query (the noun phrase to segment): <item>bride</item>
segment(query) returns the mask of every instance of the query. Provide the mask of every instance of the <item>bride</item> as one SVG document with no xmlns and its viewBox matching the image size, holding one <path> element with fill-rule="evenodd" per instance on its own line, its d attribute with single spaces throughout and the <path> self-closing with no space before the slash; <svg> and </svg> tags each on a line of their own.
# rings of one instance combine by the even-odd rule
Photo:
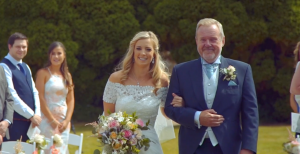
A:
<svg viewBox="0 0 300 154">
<path fill-rule="evenodd" d="M 130 114 L 136 111 L 136 115 L 145 122 L 150 119 L 149 130 L 143 131 L 144 135 L 151 140 L 150 147 L 147 151 L 141 150 L 140 154 L 163 154 L 162 149 L 160 145 L 158 137 L 154 129 L 155 121 L 160 107 L 162 108 L 161 113 L 165 115 L 163 111 L 164 104 L 168 90 L 169 81 L 167 72 L 165 72 L 165 66 L 159 54 L 159 44 L 156 35 L 150 31 L 143 31 L 138 33 L 137 33 L 131 41 L 127 52 L 119 66 L 117 71 L 111 74 L 105 88 L 103 99 L 104 101 L 104 111 L 105 115 L 108 115 L 108 111 L 112 113 L 120 111 L 125 111 Z M 172 104 L 179 107 L 183 106 L 183 101 L 181 97 L 175 95 Z"/>
</svg>

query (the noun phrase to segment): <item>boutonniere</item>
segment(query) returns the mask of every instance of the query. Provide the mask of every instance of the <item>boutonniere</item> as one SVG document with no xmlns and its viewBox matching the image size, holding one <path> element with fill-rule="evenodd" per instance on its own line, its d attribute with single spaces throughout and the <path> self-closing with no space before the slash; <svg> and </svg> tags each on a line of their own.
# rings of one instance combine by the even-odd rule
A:
<svg viewBox="0 0 300 154">
<path fill-rule="evenodd" d="M 231 80 L 235 80 L 236 76 L 236 71 L 235 67 L 234 67 L 230 65 L 229 64 L 228 68 L 220 68 L 220 72 L 225 75 L 223 79 L 224 80 L 230 81 Z"/>
</svg>

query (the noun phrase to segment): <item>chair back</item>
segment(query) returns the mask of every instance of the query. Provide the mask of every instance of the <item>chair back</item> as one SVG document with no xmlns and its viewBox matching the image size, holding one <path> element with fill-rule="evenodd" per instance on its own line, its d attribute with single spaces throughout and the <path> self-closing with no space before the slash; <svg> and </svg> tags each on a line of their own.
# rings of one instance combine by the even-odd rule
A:
<svg viewBox="0 0 300 154">
<path fill-rule="evenodd" d="M 81 154 L 82 150 L 83 135 L 81 132 L 80 136 L 75 134 L 69 134 L 69 137 L 68 144 L 72 145 L 79 146 L 79 148 L 76 152 L 77 154 Z"/>
<path fill-rule="evenodd" d="M 15 149 L 14 148 L 18 142 L 16 141 L 5 141 L 7 142 L 3 142 L 2 145 L 2 151 L 11 153 L 15 153 Z M 30 144 L 25 142 L 21 142 L 22 148 L 23 151 L 27 154 L 31 154 L 35 151 L 36 147 L 36 143 L 34 141 L 33 144 Z"/>
</svg>

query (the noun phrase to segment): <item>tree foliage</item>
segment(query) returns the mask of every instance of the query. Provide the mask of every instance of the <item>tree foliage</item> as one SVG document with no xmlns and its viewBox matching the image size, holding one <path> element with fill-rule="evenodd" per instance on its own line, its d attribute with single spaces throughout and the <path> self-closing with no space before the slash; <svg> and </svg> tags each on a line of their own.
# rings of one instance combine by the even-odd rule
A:
<svg viewBox="0 0 300 154">
<path fill-rule="evenodd" d="M 296 43 L 300 38 L 300 2 L 292 0 L 262 0 L 258 1 L 246 0 L 212 0 L 208 1 L 202 0 L 187 1 L 183 0 L 98 0 L 46 0 L 8 1 L 0 0 L 0 40 L 1 58 L 7 54 L 7 39 L 13 32 L 20 32 L 29 37 L 29 51 L 24 61 L 28 63 L 32 69 L 33 74 L 47 62 L 47 49 L 51 42 L 60 41 L 64 43 L 67 49 L 67 57 L 69 68 L 72 74 L 75 85 L 75 97 L 76 101 L 75 118 L 79 121 L 91 116 L 95 117 L 101 113 L 100 109 L 93 107 L 101 104 L 103 91 L 108 78 L 127 49 L 131 38 L 140 30 L 150 30 L 156 33 L 160 40 L 161 51 L 170 51 L 172 56 L 178 63 L 198 58 L 195 41 L 195 28 L 199 19 L 207 17 L 214 18 L 222 23 L 226 38 L 226 42 L 222 52 L 223 56 L 247 62 L 252 66 L 259 104 L 260 116 L 264 121 L 288 121 L 290 111 L 288 103 L 290 81 L 294 70 L 293 51 Z"/>
</svg>

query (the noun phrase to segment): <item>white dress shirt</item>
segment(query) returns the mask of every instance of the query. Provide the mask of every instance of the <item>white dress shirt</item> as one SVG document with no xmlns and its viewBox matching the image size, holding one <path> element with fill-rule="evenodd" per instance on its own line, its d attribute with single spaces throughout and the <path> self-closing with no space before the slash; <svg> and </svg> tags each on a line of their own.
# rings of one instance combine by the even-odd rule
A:
<svg viewBox="0 0 300 154">
<path fill-rule="evenodd" d="M 207 76 L 205 70 L 206 69 L 204 65 L 207 64 L 209 64 L 203 59 L 201 59 L 202 63 L 203 84 L 204 97 L 208 108 L 211 109 L 211 108 L 213 104 L 216 93 L 218 83 L 219 69 L 219 65 L 216 65 L 214 69 L 216 69 L 216 70 L 213 74 L 210 79 Z M 215 146 L 219 143 L 218 142 L 213 132 L 211 127 L 208 127 L 199 145 L 203 145 L 202 144 L 205 138 L 209 138 L 213 146 Z M 199 130 L 201 127 L 201 125 L 199 119 L 201 112 L 202 111 L 197 111 L 194 116 L 194 120 L 197 125 Z M 216 64 L 220 64 L 220 57 L 213 63 Z"/>
<path fill-rule="evenodd" d="M 2 65 L 4 69 L 6 78 L 8 83 L 8 86 L 13 97 L 14 101 L 14 110 L 19 114 L 28 119 L 35 115 L 35 114 L 41 116 L 40 103 L 38 92 L 35 86 L 35 84 L 32 78 L 31 77 L 32 83 L 32 88 L 34 96 L 35 104 L 35 111 L 32 110 L 18 95 L 15 89 L 14 90 L 14 85 L 12 79 L 12 73 L 9 67 L 4 63 L 0 63 L 0 65 Z M 14 65 L 19 69 L 20 69 L 19 66 L 17 66 L 18 63 L 22 63 L 22 60 L 18 61 L 13 58 L 10 54 L 6 54 L 8 55 L 4 57 L 7 59 Z M 28 65 L 26 65 L 29 71 L 31 76 L 31 71 Z"/>
</svg>

